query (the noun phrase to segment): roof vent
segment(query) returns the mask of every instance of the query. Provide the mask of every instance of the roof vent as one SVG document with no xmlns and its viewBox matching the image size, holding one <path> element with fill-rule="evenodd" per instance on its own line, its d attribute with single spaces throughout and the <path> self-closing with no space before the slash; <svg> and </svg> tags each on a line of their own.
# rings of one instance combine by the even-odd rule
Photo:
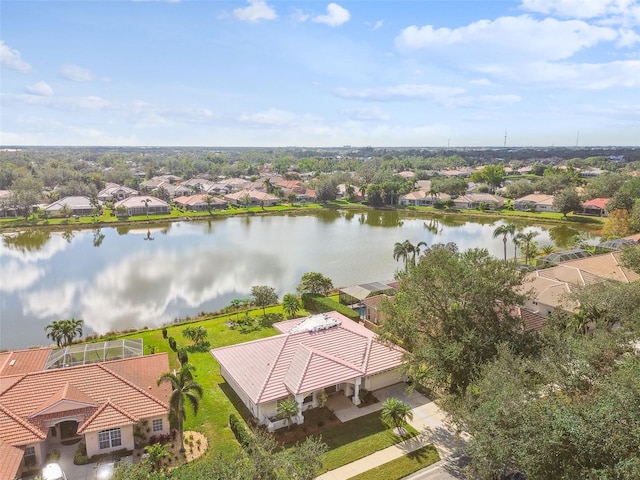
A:
<svg viewBox="0 0 640 480">
<path fill-rule="evenodd" d="M 16 359 L 12 359 L 9 364 L 9 366 L 13 367 L 15 364 L 16 363 Z"/>
</svg>

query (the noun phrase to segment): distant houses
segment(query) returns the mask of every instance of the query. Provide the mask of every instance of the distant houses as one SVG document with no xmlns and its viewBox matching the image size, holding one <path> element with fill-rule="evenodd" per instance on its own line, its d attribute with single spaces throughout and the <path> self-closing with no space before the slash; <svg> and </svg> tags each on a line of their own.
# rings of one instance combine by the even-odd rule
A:
<svg viewBox="0 0 640 480">
<path fill-rule="evenodd" d="M 120 209 L 125 208 L 128 216 L 166 214 L 170 213 L 170 207 L 168 203 L 153 196 L 146 195 L 144 196 L 137 196 L 129 197 L 114 204 L 114 208 L 116 212 Z"/>
</svg>

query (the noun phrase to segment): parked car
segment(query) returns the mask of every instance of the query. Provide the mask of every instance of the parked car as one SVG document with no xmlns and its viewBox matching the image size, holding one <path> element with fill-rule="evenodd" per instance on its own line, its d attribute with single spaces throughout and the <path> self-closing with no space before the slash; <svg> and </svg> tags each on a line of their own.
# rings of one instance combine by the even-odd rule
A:
<svg viewBox="0 0 640 480">
<path fill-rule="evenodd" d="M 112 461 L 98 464 L 96 470 L 96 480 L 109 480 L 113 477 L 116 465 L 116 462 Z"/>
<path fill-rule="evenodd" d="M 58 463 L 49 463 L 43 467 L 42 474 L 42 480 L 67 480 L 67 477 L 61 467 Z"/>
</svg>

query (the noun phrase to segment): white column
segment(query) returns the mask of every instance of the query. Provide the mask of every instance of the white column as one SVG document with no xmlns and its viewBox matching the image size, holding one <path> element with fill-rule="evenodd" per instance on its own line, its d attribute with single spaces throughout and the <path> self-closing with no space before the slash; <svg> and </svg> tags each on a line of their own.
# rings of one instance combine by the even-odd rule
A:
<svg viewBox="0 0 640 480">
<path fill-rule="evenodd" d="M 302 407 L 304 400 L 304 395 L 298 394 L 300 395 L 295 395 L 295 399 L 298 405 L 298 414 L 295 418 L 295 422 L 298 424 L 302 424 L 304 421 L 304 417 L 302 413 Z"/>
<path fill-rule="evenodd" d="M 356 406 L 360 404 L 361 402 L 359 398 L 359 394 L 361 381 L 361 377 L 356 377 L 355 382 L 354 393 L 352 401 Z"/>
</svg>

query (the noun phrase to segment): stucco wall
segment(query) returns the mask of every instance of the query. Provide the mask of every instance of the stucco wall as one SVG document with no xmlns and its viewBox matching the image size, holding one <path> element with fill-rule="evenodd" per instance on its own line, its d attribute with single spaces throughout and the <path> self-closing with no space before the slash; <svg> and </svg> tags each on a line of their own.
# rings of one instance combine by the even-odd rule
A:
<svg viewBox="0 0 640 480">
<path fill-rule="evenodd" d="M 121 445 L 119 446 L 108 449 L 100 449 L 98 441 L 98 432 L 90 432 L 85 434 L 85 438 L 87 450 L 87 456 L 90 457 L 97 454 L 110 453 L 108 452 L 119 450 L 124 448 L 130 450 L 134 449 L 133 425 L 129 425 L 121 427 Z"/>
<path fill-rule="evenodd" d="M 382 373 L 365 377 L 364 384 L 364 388 L 368 390 L 375 390 L 389 386 L 403 381 L 404 379 L 399 367 Z"/>
</svg>

